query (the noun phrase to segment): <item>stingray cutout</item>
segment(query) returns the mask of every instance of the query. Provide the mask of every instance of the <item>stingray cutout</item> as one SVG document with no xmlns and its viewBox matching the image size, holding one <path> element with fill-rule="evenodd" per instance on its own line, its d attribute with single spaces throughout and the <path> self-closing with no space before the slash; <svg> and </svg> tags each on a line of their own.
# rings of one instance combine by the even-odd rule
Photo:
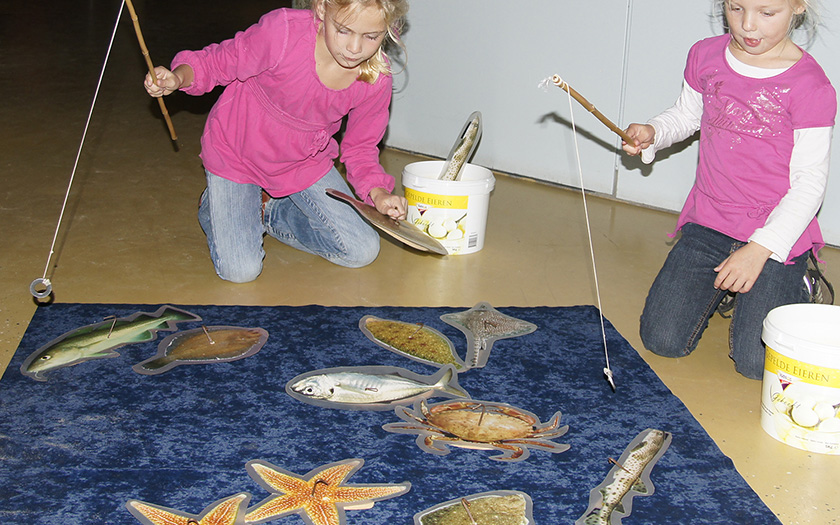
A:
<svg viewBox="0 0 840 525">
<path fill-rule="evenodd" d="M 125 345 L 146 342 L 156 339 L 158 331 L 173 331 L 178 329 L 177 324 L 183 322 L 201 321 L 201 317 L 187 311 L 164 304 L 153 313 L 137 312 L 127 317 L 109 319 L 69 331 L 44 345 L 27 357 L 20 369 L 22 374 L 40 381 L 46 381 L 45 373 L 91 360 L 116 357 L 120 355 L 115 349 Z"/>
<path fill-rule="evenodd" d="M 469 368 L 482 368 L 487 364 L 493 344 L 496 340 L 517 337 L 534 332 L 538 328 L 535 324 L 503 314 L 486 302 L 480 302 L 467 311 L 441 315 L 441 320 L 463 332 L 467 339 L 467 354 L 466 363 Z"/>
<path fill-rule="evenodd" d="M 447 523 L 474 523 L 502 525 L 512 524 L 519 525 L 534 525 L 533 510 L 533 503 L 531 498 L 527 493 L 513 490 L 500 490 L 474 494 L 464 497 L 455 499 L 436 505 L 414 515 L 414 525 L 441 525 Z"/>
<path fill-rule="evenodd" d="M 188 514 L 177 510 L 147 503 L 137 500 L 130 500 L 125 504 L 128 511 L 144 525 L 170 525 L 174 524 L 195 525 L 245 525 L 245 511 L 252 495 L 245 493 L 240 493 L 233 496 L 216 501 L 203 510 L 199 515 Z"/>
<path fill-rule="evenodd" d="M 466 365 L 457 353 L 451 340 L 440 332 L 422 323 L 411 323 L 394 320 L 382 319 L 372 315 L 366 315 L 359 321 L 359 327 L 366 337 L 379 346 L 413 360 L 437 367 L 449 364 L 453 365 L 459 372 L 467 369 Z"/>
<path fill-rule="evenodd" d="M 623 517 L 629 515 L 632 510 L 632 500 L 635 495 L 650 496 L 655 492 L 650 477 L 650 472 L 669 446 L 673 437 L 670 433 L 648 428 L 637 435 L 624 451 L 617 463 L 610 471 L 603 482 L 590 491 L 589 506 L 582 516 L 576 521 L 574 525 L 586 525 L 593 523 L 608 525 L 621 525 Z"/>
<path fill-rule="evenodd" d="M 570 445 L 555 443 L 552 439 L 564 435 L 568 430 L 568 425 L 560 427 L 561 412 L 557 411 L 547 422 L 542 423 L 535 414 L 508 404 L 466 399 L 456 399 L 428 405 L 423 400 L 415 404 L 413 410 L 406 407 L 396 407 L 395 412 L 404 422 L 384 424 L 382 428 L 389 432 L 418 435 L 415 442 L 423 451 L 437 455 L 446 455 L 450 453 L 449 446 L 468 449 L 489 450 L 502 452 L 488 459 L 510 462 L 521 461 L 528 458 L 532 448 L 558 454 L 569 449 Z"/>
<path fill-rule="evenodd" d="M 308 525 L 346 525 L 345 510 L 362 510 L 372 508 L 375 502 L 403 495 L 410 490 L 411 484 L 407 482 L 396 484 L 360 484 L 348 485 L 343 482 L 364 465 L 364 459 L 353 458 L 321 466 L 301 476 L 261 460 L 251 460 L 246 465 L 246 469 L 253 479 L 272 494 L 247 512 L 246 517 L 247 523 L 262 523 L 292 514 L 298 514 Z"/>
<path fill-rule="evenodd" d="M 400 405 L 408 405 L 418 400 L 433 397 L 455 397 L 470 398 L 469 394 L 459 386 L 457 373 L 452 365 L 447 365 L 431 376 L 419 375 L 403 368 L 386 366 L 337 367 L 317 370 L 300 374 L 288 382 L 285 387 L 287 394 L 301 402 L 332 409 L 381 411 L 390 410 Z M 370 398 L 368 402 L 353 399 Z"/>
<path fill-rule="evenodd" d="M 249 357 L 257 353 L 265 344 L 268 338 L 268 332 L 261 328 L 252 328 L 232 326 L 209 326 L 180 332 L 169 335 L 161 341 L 156 354 L 132 367 L 135 372 L 146 375 L 155 375 L 163 373 L 179 365 L 208 364 L 235 361 Z"/>
</svg>

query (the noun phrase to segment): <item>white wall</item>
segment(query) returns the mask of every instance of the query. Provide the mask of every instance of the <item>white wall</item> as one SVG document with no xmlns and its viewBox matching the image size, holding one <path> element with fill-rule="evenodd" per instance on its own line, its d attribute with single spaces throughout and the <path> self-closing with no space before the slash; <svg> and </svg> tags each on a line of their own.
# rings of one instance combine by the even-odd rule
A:
<svg viewBox="0 0 840 525">
<path fill-rule="evenodd" d="M 498 0 L 416 0 L 411 3 L 409 27 L 404 36 L 408 51 L 407 72 L 398 75 L 387 142 L 389 146 L 445 158 L 464 122 L 473 110 L 483 112 L 483 137 L 473 161 L 489 168 L 579 188 L 568 96 L 560 88 L 537 89 L 538 82 L 557 73 L 622 129 L 628 122 L 643 121 L 671 105 L 679 94 L 686 53 L 694 41 L 723 32 L 718 21 L 711 19 L 711 0 L 634 0 L 530 0 L 522 3 Z M 697 154 L 696 139 L 677 146 L 648 167 L 619 153 L 620 139 L 574 101 L 573 106 L 585 188 L 621 199 L 671 210 L 679 210 L 693 180 Z M 840 48 L 840 7 L 823 2 L 824 27 L 818 40 L 810 50 L 840 91 L 840 58 L 830 51 Z M 820 216 L 827 241 L 840 246 L 840 131 L 834 135 L 834 161 L 827 199 Z"/>
</svg>

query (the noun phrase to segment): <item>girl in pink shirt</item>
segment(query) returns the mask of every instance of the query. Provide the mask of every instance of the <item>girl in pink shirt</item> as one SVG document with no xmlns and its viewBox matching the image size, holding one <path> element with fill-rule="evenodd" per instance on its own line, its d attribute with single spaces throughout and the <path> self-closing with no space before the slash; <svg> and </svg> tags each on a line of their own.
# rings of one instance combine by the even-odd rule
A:
<svg viewBox="0 0 840 525">
<path fill-rule="evenodd" d="M 265 233 L 289 245 L 347 267 L 364 267 L 379 255 L 379 235 L 348 206 L 326 195 L 328 187 L 351 193 L 348 185 L 333 164 L 338 157 L 345 166 L 348 180 L 359 197 L 394 218 L 405 218 L 406 199 L 391 193 L 396 181 L 380 166 L 378 146 L 387 128 L 392 88 L 390 65 L 382 44 L 389 39 L 399 45 L 398 32 L 407 10 L 406 0 L 314 0 L 311 10 L 278 9 L 263 16 L 258 23 L 230 39 L 197 51 L 182 51 L 176 55 L 170 68 L 156 67 L 154 80 L 147 74 L 144 85 L 151 96 L 158 97 L 180 90 L 192 95 L 202 95 L 221 85 L 226 88 L 209 114 L 200 144 L 208 184 L 199 207 L 199 221 L 205 233 L 218 276 L 237 283 L 254 280 L 261 272 L 264 255 L 262 240 Z M 333 137 L 346 121 L 341 147 Z"/>
<path fill-rule="evenodd" d="M 635 143 L 622 146 L 631 155 L 641 154 L 643 162 L 651 163 L 656 152 L 700 131 L 697 177 L 677 222 L 681 235 L 651 288 L 642 314 L 640 332 L 646 348 L 660 355 L 677 358 L 693 352 L 711 316 L 726 293 L 736 295 L 728 346 L 737 371 L 748 378 L 762 379 L 765 353 L 761 338 L 762 322 L 771 308 L 808 300 L 804 280 L 807 258 L 824 246 L 816 215 L 822 203 L 827 181 L 831 137 L 837 105 L 836 92 L 815 59 L 792 42 L 791 31 L 812 19 L 813 0 L 718 0 L 727 20 L 728 34 L 699 41 L 689 51 L 681 96 L 676 105 L 644 124 L 631 124 L 626 130 Z"/>
</svg>

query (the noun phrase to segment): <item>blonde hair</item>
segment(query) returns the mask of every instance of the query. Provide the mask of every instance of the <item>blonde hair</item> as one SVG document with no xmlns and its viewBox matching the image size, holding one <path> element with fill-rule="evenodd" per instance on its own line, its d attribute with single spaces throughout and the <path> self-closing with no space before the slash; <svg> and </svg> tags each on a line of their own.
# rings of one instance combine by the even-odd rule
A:
<svg viewBox="0 0 840 525">
<path fill-rule="evenodd" d="M 386 53 L 385 48 L 392 44 L 404 51 L 405 47 L 400 38 L 400 34 L 409 8 L 407 0 L 312 0 L 311 8 L 316 17 L 319 5 L 323 5 L 325 10 L 341 11 L 348 10 L 349 15 L 355 10 L 370 7 L 375 7 L 382 13 L 387 30 L 386 39 L 373 56 L 361 64 L 358 79 L 373 85 L 381 74 L 392 75 L 391 61 Z"/>
<path fill-rule="evenodd" d="M 816 36 L 817 29 L 820 24 L 818 0 L 787 0 L 793 6 L 802 6 L 805 8 L 803 12 L 792 16 L 789 32 L 789 36 L 793 36 L 795 31 L 799 31 L 805 35 L 805 42 L 808 46 L 813 42 Z M 725 29 L 728 33 L 729 29 L 726 17 L 726 7 L 730 0 L 713 0 L 715 8 L 715 15 L 720 17 L 723 22 Z"/>
</svg>

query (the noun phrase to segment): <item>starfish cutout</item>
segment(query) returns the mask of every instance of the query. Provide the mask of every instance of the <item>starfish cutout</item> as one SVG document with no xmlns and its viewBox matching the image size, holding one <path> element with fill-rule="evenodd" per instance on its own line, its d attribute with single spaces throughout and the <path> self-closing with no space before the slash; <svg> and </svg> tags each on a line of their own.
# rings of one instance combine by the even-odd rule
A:
<svg viewBox="0 0 840 525">
<path fill-rule="evenodd" d="M 445 314 L 440 317 L 444 322 L 462 331 L 468 339 L 468 355 L 466 361 L 468 368 L 480 368 L 485 366 L 488 360 L 492 346 L 496 340 L 521 336 L 534 332 L 537 328 L 535 324 L 503 314 L 486 302 L 477 303 L 472 309 L 455 313 Z"/>
<path fill-rule="evenodd" d="M 213 503 L 204 510 L 201 515 L 193 515 L 135 500 L 129 500 L 126 504 L 127 509 L 144 525 L 244 525 L 244 513 L 250 500 L 251 495 L 246 493 L 240 493 Z"/>
<path fill-rule="evenodd" d="M 300 514 L 304 521 L 311 525 L 338 525 L 346 523 L 344 509 L 357 510 L 371 508 L 375 502 L 404 494 L 410 489 L 410 483 L 406 482 L 398 484 L 342 485 L 345 480 L 363 465 L 364 459 L 350 459 L 330 464 L 312 470 L 302 477 L 263 461 L 255 460 L 247 463 L 246 468 L 253 479 L 273 494 L 264 500 L 255 508 L 249 510 L 245 517 L 247 523 L 261 523 L 294 513 Z"/>
</svg>

